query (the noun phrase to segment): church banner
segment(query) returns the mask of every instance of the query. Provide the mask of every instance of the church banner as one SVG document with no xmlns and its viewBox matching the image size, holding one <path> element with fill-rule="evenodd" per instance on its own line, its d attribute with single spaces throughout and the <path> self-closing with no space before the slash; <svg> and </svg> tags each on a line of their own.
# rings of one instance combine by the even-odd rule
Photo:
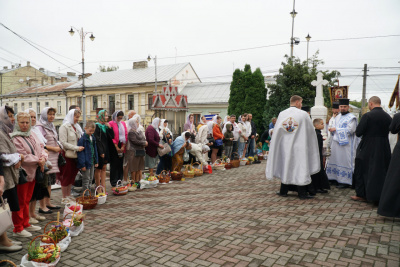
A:
<svg viewBox="0 0 400 267">
<path fill-rule="evenodd" d="M 393 92 L 390 99 L 388 108 L 392 108 L 394 105 L 396 110 L 400 108 L 400 100 L 399 93 L 400 95 L 399 89 L 399 85 L 400 75 L 398 75 L 398 79 Z"/>
<path fill-rule="evenodd" d="M 344 98 L 348 98 L 348 90 L 349 86 L 337 86 L 333 87 L 330 87 L 330 93 L 331 103 L 336 102 L 338 102 L 340 98 L 341 99 Z"/>
</svg>

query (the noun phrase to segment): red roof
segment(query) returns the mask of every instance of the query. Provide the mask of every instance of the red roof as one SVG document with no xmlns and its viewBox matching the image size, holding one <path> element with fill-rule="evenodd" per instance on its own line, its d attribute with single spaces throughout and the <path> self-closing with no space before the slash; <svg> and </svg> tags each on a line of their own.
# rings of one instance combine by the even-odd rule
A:
<svg viewBox="0 0 400 267">
<path fill-rule="evenodd" d="M 62 83 L 57 83 L 53 85 L 36 86 L 30 87 L 25 87 L 14 91 L 9 93 L 8 95 L 10 95 L 29 94 L 44 93 L 49 92 L 47 93 L 56 92 L 62 92 L 62 90 L 70 86 L 76 82 L 60 82 Z"/>
</svg>

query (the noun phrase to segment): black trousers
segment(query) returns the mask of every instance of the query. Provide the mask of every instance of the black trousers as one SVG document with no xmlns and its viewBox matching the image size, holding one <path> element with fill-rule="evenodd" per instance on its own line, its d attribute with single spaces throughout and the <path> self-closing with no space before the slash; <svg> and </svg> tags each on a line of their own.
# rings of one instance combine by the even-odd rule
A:
<svg viewBox="0 0 400 267">
<path fill-rule="evenodd" d="M 281 195 L 287 194 L 289 190 L 297 191 L 299 197 L 302 196 L 306 196 L 307 194 L 307 186 L 300 186 L 292 185 L 288 185 L 281 183 L 280 192 Z"/>
<path fill-rule="evenodd" d="M 123 157 L 117 157 L 111 157 L 110 162 L 110 182 L 111 186 L 115 186 L 118 180 L 123 180 Z"/>
<path fill-rule="evenodd" d="M 234 156 L 233 153 L 238 152 L 238 141 L 234 141 L 232 142 L 233 144 L 232 152 L 231 156 L 231 160 L 233 160 Z"/>
</svg>

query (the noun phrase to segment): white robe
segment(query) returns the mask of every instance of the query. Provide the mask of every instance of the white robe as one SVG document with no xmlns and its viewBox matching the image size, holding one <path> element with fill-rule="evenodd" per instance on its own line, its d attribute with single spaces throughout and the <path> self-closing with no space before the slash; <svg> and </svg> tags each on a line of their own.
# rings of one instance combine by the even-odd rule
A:
<svg viewBox="0 0 400 267">
<path fill-rule="evenodd" d="M 311 175 L 320 172 L 320 161 L 317 137 L 312 123 L 309 116 L 306 112 L 294 107 L 290 107 L 279 114 L 273 133 L 273 141 L 271 144 L 266 169 L 266 175 L 267 179 L 280 178 L 283 184 L 303 186 L 311 183 Z"/>
<path fill-rule="evenodd" d="M 206 125 L 204 125 L 200 127 L 198 132 L 195 138 L 195 142 L 198 144 L 206 145 L 208 142 L 207 136 L 208 132 L 208 126 Z"/>
<path fill-rule="evenodd" d="M 331 147 L 331 155 L 327 164 L 326 172 L 329 180 L 335 180 L 340 183 L 351 185 L 352 183 L 352 178 L 354 170 L 356 151 L 359 140 L 356 136 L 355 133 L 357 125 L 357 118 L 353 114 L 349 113 L 344 116 L 340 114 L 336 116 L 335 121 L 336 131 L 332 133 L 333 137 Z M 338 131 L 342 131 L 345 139 L 347 134 L 348 144 L 344 144 L 340 145 L 340 136 Z"/>
</svg>

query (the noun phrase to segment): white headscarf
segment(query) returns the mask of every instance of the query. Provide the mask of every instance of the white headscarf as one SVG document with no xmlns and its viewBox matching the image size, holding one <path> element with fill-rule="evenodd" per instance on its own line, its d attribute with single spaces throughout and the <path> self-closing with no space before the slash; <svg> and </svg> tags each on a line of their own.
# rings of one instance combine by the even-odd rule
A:
<svg viewBox="0 0 400 267">
<path fill-rule="evenodd" d="M 67 121 L 63 124 L 71 124 L 69 125 L 74 126 L 80 138 L 83 134 L 83 131 L 79 123 L 74 123 L 74 119 L 75 111 L 77 109 L 72 109 L 70 110 L 69 110 L 64 120 Z"/>
<path fill-rule="evenodd" d="M 217 119 L 218 115 L 214 115 L 216 116 L 213 116 L 212 121 L 213 123 L 217 124 Z"/>
<path fill-rule="evenodd" d="M 225 124 L 229 121 L 228 118 L 229 117 L 230 119 L 230 116 L 225 116 L 224 120 L 224 124 Z"/>
<path fill-rule="evenodd" d="M 158 132 L 159 132 L 159 128 L 160 120 L 157 116 L 154 120 L 153 118 L 152 125 L 152 127 Z"/>
<path fill-rule="evenodd" d="M 138 132 L 142 132 L 142 126 L 140 124 L 141 118 L 139 114 L 135 114 L 130 120 L 132 120 L 132 119 L 136 121 L 138 126 L 137 130 Z M 128 123 L 128 132 L 130 129 L 130 127 Z"/>
<path fill-rule="evenodd" d="M 133 116 L 130 120 L 129 118 L 127 125 L 128 123 L 127 127 L 131 130 L 133 130 L 137 132 L 139 131 L 139 124 L 137 118 L 136 118 Z"/>
<path fill-rule="evenodd" d="M 208 134 L 212 134 L 213 132 L 214 122 L 213 121 L 209 121 L 207 122 L 208 130 Z"/>
<path fill-rule="evenodd" d="M 53 123 L 48 121 L 48 110 L 52 107 L 45 107 L 41 112 L 41 113 L 38 125 L 40 125 L 49 130 L 53 131 L 54 135 L 57 137 L 58 135 L 55 127 Z M 52 109 L 56 110 L 53 108 L 52 108 Z"/>
<path fill-rule="evenodd" d="M 47 139 L 43 136 L 42 132 L 36 127 L 36 124 L 35 126 L 31 126 L 31 131 L 35 133 L 41 143 L 45 145 L 47 143 Z M 34 112 L 36 117 L 36 121 L 37 119 L 37 114 L 35 110 L 36 109 L 30 108 L 29 108 L 24 111 L 25 112 L 29 114 L 31 113 L 29 112 Z"/>
</svg>

